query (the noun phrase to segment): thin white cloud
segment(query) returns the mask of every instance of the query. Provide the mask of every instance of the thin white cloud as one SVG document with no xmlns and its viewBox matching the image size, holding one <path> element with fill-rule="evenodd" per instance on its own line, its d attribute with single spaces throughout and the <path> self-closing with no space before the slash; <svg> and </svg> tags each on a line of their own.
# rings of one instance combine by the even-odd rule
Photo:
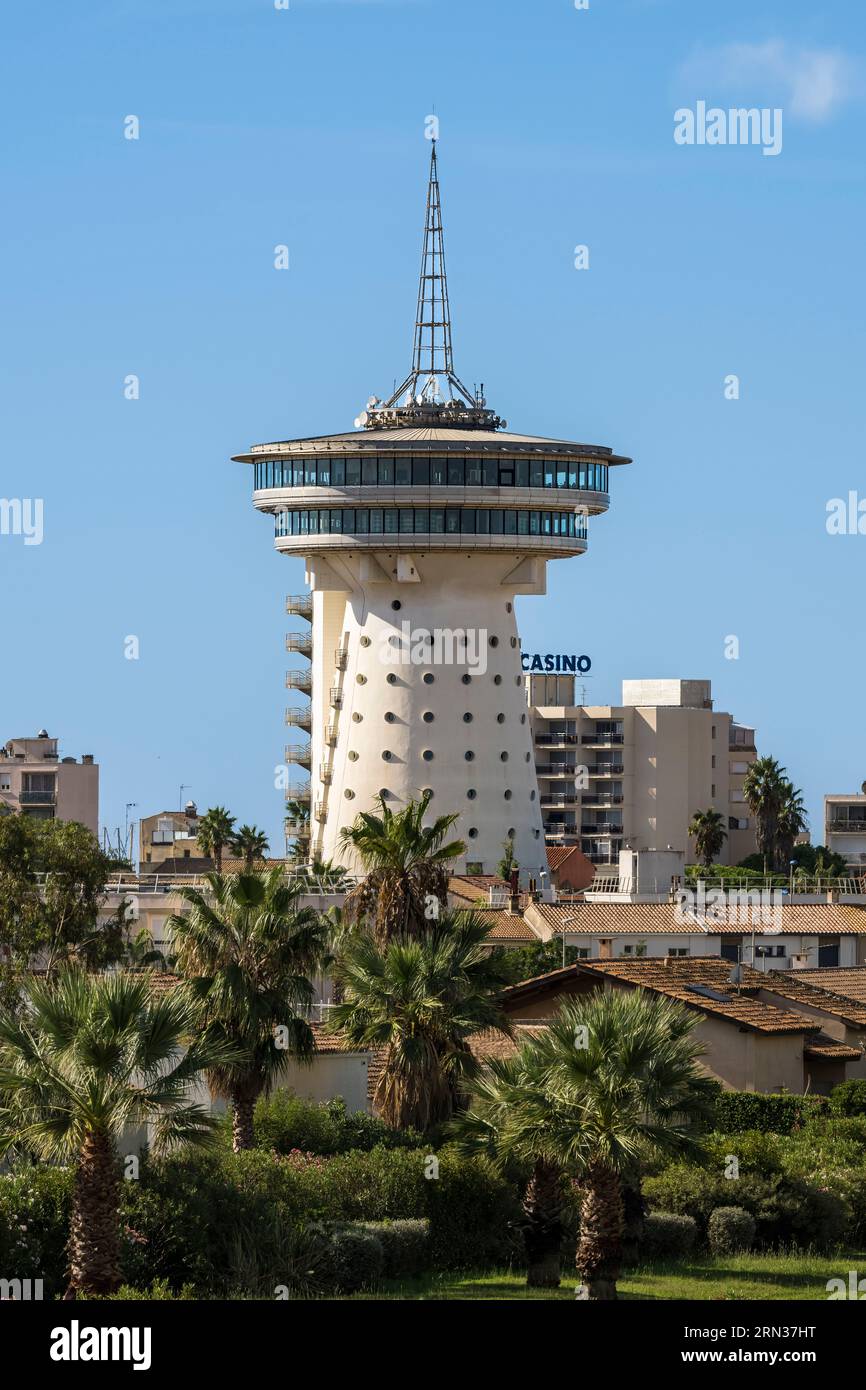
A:
<svg viewBox="0 0 866 1390">
<path fill-rule="evenodd" d="M 742 98 L 759 105 L 780 104 L 795 117 L 814 122 L 826 121 L 853 95 L 858 84 L 858 67 L 850 57 L 839 50 L 797 48 L 778 38 L 760 43 L 732 43 L 713 48 L 702 47 L 695 50 L 680 68 L 679 78 L 691 86 L 704 88 L 701 94 L 710 99 Z"/>
</svg>

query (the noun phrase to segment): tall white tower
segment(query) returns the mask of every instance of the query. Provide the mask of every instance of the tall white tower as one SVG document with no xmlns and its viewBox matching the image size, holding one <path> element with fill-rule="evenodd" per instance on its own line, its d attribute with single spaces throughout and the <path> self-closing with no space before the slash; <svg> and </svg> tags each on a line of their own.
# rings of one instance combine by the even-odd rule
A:
<svg viewBox="0 0 866 1390">
<path fill-rule="evenodd" d="M 606 448 L 505 432 L 506 423 L 487 407 L 482 390 L 470 393 L 454 373 L 435 142 L 432 147 L 412 370 L 389 400 L 370 399 L 353 432 L 257 445 L 235 459 L 254 466 L 254 506 L 275 516 L 275 549 L 305 557 L 310 594 L 287 599 L 287 610 L 308 620 L 311 630 L 287 636 L 287 649 L 309 658 L 310 670 L 289 672 L 286 685 L 310 699 L 310 708 L 287 709 L 287 724 L 310 732 L 309 744 L 289 745 L 285 758 L 310 770 L 310 782 L 290 795 L 310 807 L 310 822 L 289 822 L 287 830 L 309 841 L 310 855 L 347 862 L 339 832 L 381 796 L 396 810 L 426 789 L 432 790 L 431 814 L 459 813 L 456 832 L 467 844 L 464 872 L 494 873 L 508 838 L 524 878 L 546 870 L 546 853 L 514 607 L 516 594 L 544 594 L 547 561 L 586 551 L 588 517 L 607 510 L 609 468 L 631 462 Z"/>
</svg>

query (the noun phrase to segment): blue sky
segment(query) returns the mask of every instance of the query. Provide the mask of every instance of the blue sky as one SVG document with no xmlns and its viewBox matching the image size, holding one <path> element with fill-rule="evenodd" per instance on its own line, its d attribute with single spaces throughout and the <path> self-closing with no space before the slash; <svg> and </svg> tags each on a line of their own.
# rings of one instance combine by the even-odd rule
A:
<svg viewBox="0 0 866 1390">
<path fill-rule="evenodd" d="M 864 16 L 849 0 L 706 0 L 592 0 L 586 12 L 566 0 L 295 0 L 282 12 L 269 0 L 99 0 L 77 7 L 50 1 L 4 14 L 3 295 L 0 497 L 44 498 L 44 543 L 1 535 L 0 738 L 49 729 L 71 755 L 93 751 L 101 765 L 101 819 L 107 826 L 177 805 L 181 782 L 202 807 L 219 801 L 281 842 L 282 801 L 272 782 L 284 746 L 284 595 L 303 588 L 302 564 L 273 553 L 271 523 L 252 510 L 250 472 L 228 458 L 253 442 L 347 429 L 370 393 L 384 394 L 408 370 L 428 154 L 423 120 L 436 111 L 457 370 L 518 430 L 607 444 L 636 462 L 614 475 L 611 512 L 593 525 L 588 555 L 549 567 L 549 597 L 520 601 L 524 649 L 590 653 L 589 700 L 617 701 L 622 677 L 711 677 L 718 706 L 758 728 L 760 750 L 779 757 L 806 794 L 816 839 L 823 793 L 858 789 L 866 774 L 862 597 L 866 536 L 826 534 L 827 500 L 866 489 L 863 462 Z M 783 108 L 783 151 L 769 158 L 756 146 L 677 146 L 673 112 L 698 102 Z M 275 244 L 290 246 L 290 271 L 273 269 Z M 590 270 L 573 269 L 574 245 L 590 247 Z M 124 400 L 124 377 L 140 376 L 140 400 Z M 124 139 L 124 117 L 139 116 L 140 139 Z M 740 377 L 740 399 L 724 399 L 727 375 Z M 126 636 L 139 637 L 140 659 L 124 659 Z M 739 637 L 739 660 L 725 659 L 728 636 Z"/>
</svg>

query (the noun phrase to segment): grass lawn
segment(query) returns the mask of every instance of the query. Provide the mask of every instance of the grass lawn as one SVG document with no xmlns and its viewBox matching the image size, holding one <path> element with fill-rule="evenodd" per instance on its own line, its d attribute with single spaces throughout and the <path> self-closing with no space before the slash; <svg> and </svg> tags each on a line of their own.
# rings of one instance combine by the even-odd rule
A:
<svg viewBox="0 0 866 1390">
<path fill-rule="evenodd" d="M 698 1254 L 676 1264 L 648 1266 L 626 1271 L 618 1285 L 620 1298 L 636 1300 L 827 1300 L 826 1281 L 839 1276 L 847 1280 L 849 1270 L 860 1270 L 866 1276 L 866 1251 L 830 1255 L 794 1254 L 747 1254 L 725 1257 Z M 443 1274 L 388 1284 L 375 1294 L 356 1294 L 352 1299 L 465 1300 L 505 1301 L 509 1300 L 574 1299 L 576 1279 L 572 1271 L 566 1271 L 561 1288 L 553 1291 L 526 1290 L 521 1274 L 502 1272 Z"/>
</svg>

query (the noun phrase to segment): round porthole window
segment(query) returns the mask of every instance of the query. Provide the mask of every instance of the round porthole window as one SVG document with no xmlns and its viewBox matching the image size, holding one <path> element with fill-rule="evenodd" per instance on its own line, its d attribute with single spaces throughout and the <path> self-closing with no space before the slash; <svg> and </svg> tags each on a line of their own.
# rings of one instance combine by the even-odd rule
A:
<svg viewBox="0 0 866 1390">
<path fill-rule="evenodd" d="M 508 756 L 509 756 L 507 751 L 500 752 L 500 760 L 504 762 L 508 760 Z"/>
<path fill-rule="evenodd" d="M 383 760 L 389 761 L 392 759 L 392 755 L 391 751 L 386 749 L 387 750 L 383 750 L 382 755 Z"/>
<path fill-rule="evenodd" d="M 512 612 L 512 603 L 507 601 L 505 606 L 507 614 Z"/>
<path fill-rule="evenodd" d="M 496 674 L 493 679 L 495 685 L 500 685 L 502 682 L 502 678 L 500 674 Z"/>
<path fill-rule="evenodd" d="M 497 721 L 500 725 L 505 722 L 505 717 L 504 713 L 499 713 L 497 716 Z"/>
<path fill-rule="evenodd" d="M 423 675 L 423 682 L 428 685 L 432 684 L 435 678 L 433 674 L 428 672 Z"/>
<path fill-rule="evenodd" d="M 513 636 L 510 639 L 510 644 L 511 648 L 516 648 L 517 644 L 517 638 Z"/>
<path fill-rule="evenodd" d="M 362 722 L 364 716 L 358 712 L 354 712 L 352 716 L 353 722 L 358 723 Z"/>
<path fill-rule="evenodd" d="M 467 799 L 474 800 L 478 794 L 474 788 L 470 788 L 467 792 Z"/>
<path fill-rule="evenodd" d="M 525 713 L 522 713 L 520 721 L 523 726 L 526 723 L 527 717 Z"/>
<path fill-rule="evenodd" d="M 489 639 L 489 645 L 492 647 L 497 647 L 499 644 L 499 640 L 497 636 L 493 635 Z"/>
<path fill-rule="evenodd" d="M 509 801 L 512 797 L 512 791 L 507 789 L 504 793 L 504 799 Z"/>
<path fill-rule="evenodd" d="M 384 715 L 385 721 L 391 723 L 395 722 L 396 717 L 393 712 L 387 711 Z"/>
<path fill-rule="evenodd" d="M 354 750 L 350 750 L 348 754 L 349 760 L 354 762 L 358 760 L 359 756 L 358 752 Z"/>
<path fill-rule="evenodd" d="M 468 831 L 468 837 L 473 839 L 477 837 L 478 831 L 476 827 L 471 827 Z"/>
<path fill-rule="evenodd" d="M 471 683 L 471 676 L 468 674 L 463 674 L 461 678 L 463 684 L 467 684 Z"/>
<path fill-rule="evenodd" d="M 510 839 L 514 839 L 516 833 L 514 828 L 509 828 L 506 836 Z"/>
<path fill-rule="evenodd" d="M 425 749 L 422 753 L 422 758 L 426 761 L 430 761 L 433 759 L 434 755 L 433 751 L 429 749 Z"/>
<path fill-rule="evenodd" d="M 397 611 L 401 609 L 402 605 L 401 600 L 396 599 L 391 602 L 391 609 Z"/>
<path fill-rule="evenodd" d="M 369 636 L 363 635 L 360 638 L 360 645 L 365 648 L 369 647 L 371 644 L 371 640 Z"/>
<path fill-rule="evenodd" d="M 397 681 L 397 676 L 393 673 L 388 673 L 386 677 L 387 682 L 392 685 L 396 685 Z"/>
<path fill-rule="evenodd" d="M 536 798 L 536 793 L 533 789 L 530 793 L 530 800 L 531 802 L 535 800 Z"/>
<path fill-rule="evenodd" d="M 467 750 L 464 755 L 465 761 L 470 761 L 474 760 L 475 755 L 472 750 Z"/>
<path fill-rule="evenodd" d="M 433 722 L 435 717 L 432 711 L 424 711 L 422 715 L 423 721 L 428 724 Z"/>
<path fill-rule="evenodd" d="M 463 722 L 468 723 L 473 721 L 473 715 L 469 712 L 465 712 L 463 715 Z"/>
<path fill-rule="evenodd" d="M 525 755 L 525 762 L 529 762 L 531 758 L 531 755 L 528 751 Z"/>
<path fill-rule="evenodd" d="M 356 677 L 356 682 L 361 685 L 366 684 L 368 678 L 364 675 L 359 673 Z"/>
<path fill-rule="evenodd" d="M 355 794 L 353 790 L 347 788 L 344 792 L 344 797 L 347 799 L 354 799 Z"/>
</svg>

